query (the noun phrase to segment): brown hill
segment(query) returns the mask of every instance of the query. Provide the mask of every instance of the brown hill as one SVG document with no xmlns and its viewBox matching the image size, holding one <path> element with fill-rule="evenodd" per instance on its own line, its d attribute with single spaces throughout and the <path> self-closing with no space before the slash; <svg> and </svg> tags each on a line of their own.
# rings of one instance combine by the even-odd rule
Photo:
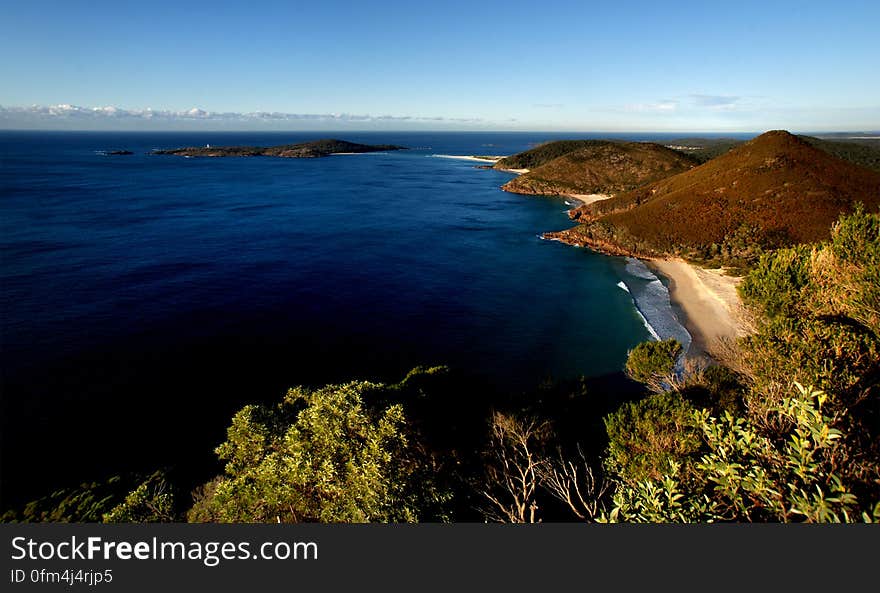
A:
<svg viewBox="0 0 880 593">
<path fill-rule="evenodd" d="M 696 161 L 689 156 L 654 143 L 597 141 L 587 141 L 569 152 L 541 164 L 504 185 L 502 189 L 515 193 L 546 195 L 585 194 L 615 194 L 688 170 L 696 165 Z M 517 158 L 517 154 L 502 161 L 499 166 L 503 167 Z M 545 150 L 553 147 L 551 143 Z"/>
<path fill-rule="evenodd" d="M 868 210 L 875 211 L 880 205 L 880 174 L 837 158 L 784 131 L 771 131 L 691 170 L 572 211 L 570 215 L 582 225 L 550 236 L 569 242 L 588 245 L 613 253 L 649 256 L 671 254 L 706 260 L 719 258 L 750 259 L 761 249 L 820 240 L 828 236 L 830 227 L 842 212 L 851 212 L 857 202 L 863 202 Z"/>
</svg>

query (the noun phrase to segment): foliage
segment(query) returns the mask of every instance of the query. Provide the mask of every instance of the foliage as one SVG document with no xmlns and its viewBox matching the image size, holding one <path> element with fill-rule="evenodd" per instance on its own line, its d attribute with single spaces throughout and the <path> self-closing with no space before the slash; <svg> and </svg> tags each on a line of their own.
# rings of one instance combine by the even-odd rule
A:
<svg viewBox="0 0 880 593">
<path fill-rule="evenodd" d="M 813 385 L 829 394 L 829 405 L 834 413 L 864 426 L 852 433 L 870 442 L 877 433 L 876 420 L 872 421 L 870 410 L 878 405 L 878 373 L 880 369 L 880 215 L 867 213 L 859 207 L 855 213 L 841 218 L 833 227 L 830 241 L 821 245 L 780 250 L 763 258 L 759 266 L 744 279 L 741 289 L 745 301 L 764 314 L 765 320 L 756 333 L 742 343 L 739 361 L 735 362 L 752 383 L 751 405 L 759 414 L 763 403 L 776 401 L 786 382 L 792 380 Z"/>
<path fill-rule="evenodd" d="M 127 492 L 127 480 L 120 476 L 114 476 L 103 482 L 85 482 L 76 487 L 60 489 L 42 498 L 29 502 L 19 511 L 7 511 L 2 518 L 2 522 L 101 522 L 105 513 L 111 510 Z"/>
<path fill-rule="evenodd" d="M 227 441 L 217 448 L 217 455 L 226 462 L 225 474 L 207 489 L 190 517 L 225 522 L 398 522 L 429 518 L 426 514 L 442 503 L 445 495 L 435 489 L 426 464 L 409 440 L 402 405 L 393 405 L 374 411 L 364 406 L 364 399 L 386 386 L 365 382 L 352 382 L 313 389 L 299 387 L 289 390 L 283 401 L 275 407 L 248 405 L 236 414 L 228 431 Z"/>
<path fill-rule="evenodd" d="M 810 253 L 811 249 L 808 245 L 794 248 L 783 249 L 763 255 L 755 267 L 744 279 L 739 288 L 744 303 L 760 309 L 762 313 L 771 318 L 781 315 L 795 316 L 802 301 L 802 291 L 809 283 Z"/>
<path fill-rule="evenodd" d="M 102 517 L 105 523 L 135 523 L 158 522 L 172 522 L 178 519 L 173 491 L 163 472 L 156 472 L 145 480 L 126 496 L 122 502 L 114 507 Z"/>
<path fill-rule="evenodd" d="M 649 341 L 640 343 L 629 352 L 625 368 L 628 375 L 635 380 L 653 387 L 669 379 L 674 372 L 676 362 L 682 351 L 682 346 L 676 339 L 667 339 L 660 341 Z"/>
<path fill-rule="evenodd" d="M 818 138 L 807 136 L 798 136 L 803 140 L 820 149 L 840 159 L 880 172 L 880 142 L 873 139 L 850 139 L 846 140 L 839 138 L 834 139 Z"/>
<path fill-rule="evenodd" d="M 678 393 L 671 392 L 652 395 L 640 401 L 627 403 L 604 419 L 609 441 L 606 463 L 607 468 L 621 480 L 628 483 L 636 483 L 645 479 L 658 479 L 670 471 L 675 464 L 688 464 L 690 459 L 700 448 L 697 426 L 693 417 L 694 407 Z"/>
<path fill-rule="evenodd" d="M 709 410 L 716 415 L 728 412 L 734 415 L 738 415 L 742 413 L 743 397 L 746 389 L 739 375 L 727 367 L 718 364 L 702 365 L 695 367 L 688 360 L 685 365 L 684 376 L 677 383 L 676 390 L 696 408 Z"/>
<path fill-rule="evenodd" d="M 614 508 L 605 518 L 612 521 L 651 522 L 708 521 L 848 522 L 861 519 L 869 520 L 878 507 L 870 501 L 859 501 L 841 476 L 839 448 L 846 437 L 824 410 L 828 394 L 796 384 L 797 391 L 772 408 L 779 424 L 786 427 L 783 433 L 774 438 L 766 434 L 747 417 L 736 418 L 728 413 L 717 419 L 704 412 L 695 413 L 708 450 L 695 465 L 696 470 L 684 477 L 678 465 L 673 465 L 665 475 L 622 485 L 614 495 Z"/>
<path fill-rule="evenodd" d="M 104 481 L 87 482 L 74 487 L 60 489 L 45 497 L 30 502 L 18 511 L 8 511 L 2 515 L 2 522 L 152 522 L 177 520 L 180 515 L 175 504 L 174 492 L 165 472 L 160 470 L 148 476 L 136 474 L 116 475 Z"/>
</svg>

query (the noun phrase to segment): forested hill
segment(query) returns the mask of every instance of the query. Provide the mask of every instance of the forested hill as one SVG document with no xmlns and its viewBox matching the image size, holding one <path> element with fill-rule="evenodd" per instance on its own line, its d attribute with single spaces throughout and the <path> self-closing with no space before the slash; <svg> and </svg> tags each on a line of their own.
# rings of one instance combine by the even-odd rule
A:
<svg viewBox="0 0 880 593">
<path fill-rule="evenodd" d="M 516 193 L 547 195 L 574 194 L 615 194 L 688 170 L 696 165 L 697 161 L 692 157 L 654 143 L 601 141 L 562 141 L 548 144 L 502 160 L 495 166 L 501 168 L 530 168 L 529 172 L 514 179 L 503 186 L 504 190 Z M 561 156 L 552 157 L 561 152 Z"/>
<path fill-rule="evenodd" d="M 831 225 L 842 213 L 851 212 L 860 201 L 871 212 L 880 207 L 880 173 L 838 158 L 785 131 L 771 131 L 693 169 L 572 211 L 572 218 L 582 223 L 579 227 L 550 235 L 567 242 L 590 245 L 608 252 L 649 256 L 675 254 L 696 259 L 711 259 L 722 254 L 747 257 L 765 249 L 826 239 Z"/>
</svg>

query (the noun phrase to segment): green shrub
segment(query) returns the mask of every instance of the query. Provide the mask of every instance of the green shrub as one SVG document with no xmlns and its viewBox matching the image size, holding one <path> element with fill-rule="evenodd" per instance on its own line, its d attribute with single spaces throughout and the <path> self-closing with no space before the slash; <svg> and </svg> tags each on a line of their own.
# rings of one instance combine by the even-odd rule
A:
<svg viewBox="0 0 880 593">
<path fill-rule="evenodd" d="M 700 448 L 700 441 L 694 420 L 694 407 L 677 393 L 663 393 L 650 396 L 640 401 L 627 403 L 604 419 L 609 442 L 605 466 L 625 482 L 635 483 L 645 479 L 659 479 L 671 470 L 675 464 L 687 464 L 690 457 Z"/>
<path fill-rule="evenodd" d="M 156 472 L 127 495 L 123 501 L 103 516 L 103 522 L 108 523 L 136 523 L 159 522 L 172 522 L 178 519 L 178 515 L 175 509 L 175 495 L 163 472 Z"/>
<path fill-rule="evenodd" d="M 795 315 L 803 298 L 802 290 L 809 284 L 810 247 L 800 246 L 795 248 L 783 249 L 762 255 L 757 265 L 742 282 L 739 289 L 744 302 L 758 309 L 770 318 L 780 315 Z"/>
<path fill-rule="evenodd" d="M 613 510 L 604 518 L 611 521 L 652 522 L 775 521 L 786 522 L 834 522 L 871 521 L 880 519 L 880 505 L 877 500 L 858 500 L 842 473 L 847 457 L 842 451 L 847 436 L 823 410 L 829 397 L 823 392 L 797 385 L 797 391 L 769 410 L 778 425 L 787 427 L 782 438 L 768 438 L 748 417 L 736 418 L 729 414 L 712 418 L 706 411 L 693 414 L 709 450 L 694 465 L 694 471 L 683 473 L 679 463 L 674 463 L 666 475 L 623 484 L 615 493 Z"/>
<path fill-rule="evenodd" d="M 407 424 L 400 404 L 373 411 L 362 403 L 375 392 L 385 389 L 383 385 L 365 382 L 351 382 L 312 390 L 300 387 L 289 390 L 282 403 L 274 407 L 248 405 L 236 414 L 228 431 L 227 441 L 217 448 L 217 455 L 226 462 L 225 474 L 204 488 L 189 516 L 191 520 L 229 522 L 406 522 L 426 518 L 444 502 L 446 495 L 433 487 L 433 477 L 406 435 Z"/>
<path fill-rule="evenodd" d="M 651 385 L 661 382 L 673 373 L 677 358 L 682 350 L 682 345 L 673 338 L 661 341 L 651 341 L 640 343 L 629 352 L 626 364 L 626 372 L 634 380 Z"/>
</svg>

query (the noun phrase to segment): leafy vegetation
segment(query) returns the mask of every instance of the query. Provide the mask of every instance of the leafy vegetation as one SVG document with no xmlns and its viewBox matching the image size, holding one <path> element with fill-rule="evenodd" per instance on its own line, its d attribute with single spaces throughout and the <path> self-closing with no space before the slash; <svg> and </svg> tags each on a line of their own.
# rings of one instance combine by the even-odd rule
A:
<svg viewBox="0 0 880 593">
<path fill-rule="evenodd" d="M 91 523 L 106 522 L 162 522 L 179 520 L 182 514 L 174 489 L 165 472 L 158 471 L 146 477 L 136 475 L 114 476 L 104 481 L 87 482 L 71 488 L 60 489 L 45 497 L 28 503 L 19 511 L 7 511 L 2 518 L 2 522 L 87 522 Z"/>
<path fill-rule="evenodd" d="M 384 386 L 365 381 L 313 389 L 300 387 L 289 390 L 282 402 L 274 407 L 248 405 L 236 414 L 228 431 L 228 440 L 217 448 L 217 455 L 226 462 L 225 473 L 208 487 L 189 515 L 193 519 L 226 522 L 368 522 L 413 521 L 428 517 L 432 506 L 443 503 L 444 494 L 435 489 L 406 433 L 406 422 L 402 406 L 393 405 L 377 410 L 366 408 L 364 399 Z"/>
<path fill-rule="evenodd" d="M 607 468 L 624 483 L 636 483 L 646 479 L 659 480 L 701 448 L 693 416 L 694 408 L 680 393 L 669 392 L 652 395 L 638 402 L 624 404 L 618 411 L 606 417 L 605 422 L 609 442 L 606 463 Z"/>
<path fill-rule="evenodd" d="M 622 485 L 615 494 L 612 509 L 605 519 L 612 521 L 647 522 L 709 522 L 724 521 L 833 522 L 870 521 L 880 519 L 880 502 L 872 506 L 861 504 L 843 478 L 839 449 L 845 436 L 823 409 L 828 394 L 796 384 L 797 393 L 769 409 L 770 420 L 786 427 L 782 438 L 770 439 L 750 417 L 738 418 L 726 413 L 722 418 L 709 417 L 706 412 L 694 414 L 708 450 L 685 476 L 679 464 L 674 462 L 663 476 Z"/>
<path fill-rule="evenodd" d="M 661 341 L 640 343 L 630 352 L 626 364 L 626 372 L 634 380 L 648 384 L 657 383 L 666 380 L 673 374 L 677 358 L 682 352 L 682 345 L 673 338 Z"/>
<path fill-rule="evenodd" d="M 172 522 L 179 519 L 174 491 L 163 472 L 156 472 L 141 483 L 134 490 L 127 494 L 124 500 L 103 515 L 103 522 L 108 523 L 135 523 L 158 522 Z"/>
<path fill-rule="evenodd" d="M 873 139 L 850 138 L 846 139 L 834 138 L 819 138 L 808 136 L 798 136 L 803 140 L 815 147 L 843 160 L 880 172 L 880 141 Z"/>
</svg>

